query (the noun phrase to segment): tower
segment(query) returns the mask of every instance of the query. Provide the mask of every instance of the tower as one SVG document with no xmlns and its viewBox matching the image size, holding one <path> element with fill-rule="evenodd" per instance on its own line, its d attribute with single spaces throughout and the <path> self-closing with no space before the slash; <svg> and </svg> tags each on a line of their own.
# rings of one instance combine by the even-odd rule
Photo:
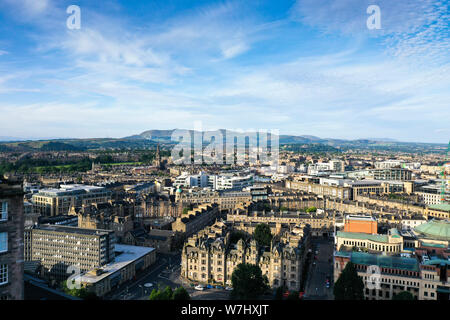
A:
<svg viewBox="0 0 450 320">
<path fill-rule="evenodd" d="M 157 145 L 155 159 L 155 166 L 159 168 L 161 168 L 161 160 L 160 149 L 159 142 Z"/>
</svg>

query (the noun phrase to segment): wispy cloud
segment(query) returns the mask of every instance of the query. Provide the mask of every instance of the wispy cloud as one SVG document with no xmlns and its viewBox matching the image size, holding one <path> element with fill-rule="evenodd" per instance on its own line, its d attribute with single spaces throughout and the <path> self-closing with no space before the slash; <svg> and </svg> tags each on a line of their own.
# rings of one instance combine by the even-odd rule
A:
<svg viewBox="0 0 450 320">
<path fill-rule="evenodd" d="M 16 12 L 24 11 L 24 15 L 10 18 L 28 26 L 20 36 L 28 41 L 25 46 L 17 45 L 13 36 L 0 38 L 0 44 L 9 54 L 0 52 L 0 71 L 11 76 L 0 76 L 1 112 L 9 120 L 2 129 L 4 135 L 29 136 L 44 131 L 46 136 L 117 137 L 129 135 L 151 128 L 189 127 L 198 119 L 210 128 L 278 128 L 285 132 L 343 138 L 358 138 L 365 132 L 372 132 L 370 136 L 386 136 L 406 140 L 426 139 L 430 141 L 443 141 L 447 132 L 435 128 L 445 128 L 449 113 L 445 102 L 450 100 L 449 85 L 448 32 L 446 3 L 437 1 L 377 1 L 382 13 L 382 30 L 367 30 L 366 25 L 368 0 L 299 0 L 292 8 L 284 7 L 281 14 L 273 15 L 270 11 L 258 12 L 268 3 L 256 4 L 228 1 L 207 5 L 196 5 L 177 11 L 163 19 L 143 21 L 126 2 L 111 2 L 113 9 L 100 11 L 92 9 L 87 2 L 82 4 L 82 29 L 69 31 L 65 26 L 65 5 L 51 0 L 38 2 L 5 0 L 3 8 Z M 296 32 L 302 35 L 301 41 L 295 36 Z M 415 128 L 420 128 L 424 133 L 418 134 Z"/>
</svg>

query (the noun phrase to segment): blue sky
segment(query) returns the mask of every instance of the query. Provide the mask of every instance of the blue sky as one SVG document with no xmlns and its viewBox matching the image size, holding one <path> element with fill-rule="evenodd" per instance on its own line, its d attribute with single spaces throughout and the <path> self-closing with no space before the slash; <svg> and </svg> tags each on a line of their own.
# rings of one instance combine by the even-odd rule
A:
<svg viewBox="0 0 450 320">
<path fill-rule="evenodd" d="M 195 121 L 201 121 L 203 129 L 279 129 L 281 134 L 304 134 L 343 139 L 386 137 L 407 141 L 447 143 L 450 137 L 450 75 L 449 2 L 434 0 L 370 0 L 226 1 L 121 0 L 84 1 L 46 0 L 0 0 L 0 109 L 2 116 L 1 136 L 25 138 L 70 137 L 123 137 L 151 129 L 193 128 Z M 66 26 L 68 5 L 78 5 L 81 9 L 81 30 L 69 30 Z M 366 25 L 368 5 L 377 4 L 381 11 L 381 29 L 369 30 Z"/>
</svg>

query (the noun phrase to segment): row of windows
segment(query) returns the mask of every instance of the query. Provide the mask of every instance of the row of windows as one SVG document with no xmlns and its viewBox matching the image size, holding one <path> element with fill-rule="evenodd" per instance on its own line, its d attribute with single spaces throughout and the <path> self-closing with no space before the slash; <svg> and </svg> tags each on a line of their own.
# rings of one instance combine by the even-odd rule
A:
<svg viewBox="0 0 450 320">
<path fill-rule="evenodd" d="M 380 279 L 376 281 L 379 282 L 393 284 L 401 284 L 410 286 L 414 286 L 418 287 L 419 285 L 419 283 L 414 281 L 408 281 L 395 279 L 385 278 L 380 278 Z M 364 278 L 367 282 L 368 278 L 366 275 Z M 370 278 L 369 281 L 370 283 Z"/>
<path fill-rule="evenodd" d="M 2 285 L 8 283 L 8 265 L 6 264 L 1 264 L 0 267 L 0 285 Z"/>
<path fill-rule="evenodd" d="M 8 202 L 6 201 L 0 201 L 0 221 L 9 219 L 8 218 Z"/>
</svg>

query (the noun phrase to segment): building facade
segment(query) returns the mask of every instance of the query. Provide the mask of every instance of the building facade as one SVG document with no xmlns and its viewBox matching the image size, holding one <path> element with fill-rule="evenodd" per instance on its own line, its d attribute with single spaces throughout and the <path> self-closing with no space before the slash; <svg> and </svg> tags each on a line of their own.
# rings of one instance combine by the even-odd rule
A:
<svg viewBox="0 0 450 320">
<path fill-rule="evenodd" d="M 68 213 L 73 206 L 77 208 L 87 204 L 108 202 L 111 198 L 111 191 L 110 191 L 103 187 L 81 185 L 75 184 L 71 184 L 69 185 L 61 185 L 59 189 L 44 189 L 40 191 L 32 196 L 32 202 L 34 207 L 34 211 L 40 213 L 40 215 L 48 216 L 63 215 Z"/>
<path fill-rule="evenodd" d="M 83 229 L 75 227 L 52 225 L 41 225 L 32 227 L 30 239 L 31 243 L 31 260 L 40 262 L 43 269 L 43 276 L 50 279 L 61 280 L 65 280 L 70 274 L 67 273 L 69 267 L 76 268 L 81 272 L 85 272 L 97 268 L 110 262 L 114 259 L 114 249 L 115 239 L 114 232 L 110 230 L 103 230 Z M 30 256 L 29 252 L 24 255 Z"/>
<path fill-rule="evenodd" d="M 1 178 L 0 183 L 0 300 L 23 300 L 24 296 L 23 290 L 24 290 L 23 272 L 24 264 L 24 220 L 23 197 L 23 191 L 21 182 L 14 181 Z"/>
<path fill-rule="evenodd" d="M 231 242 L 232 229 L 221 221 L 215 225 L 192 237 L 187 240 L 182 251 L 182 260 L 181 277 L 194 282 L 219 284 L 230 286 L 233 272 L 239 264 L 244 263 L 260 266 L 263 276 L 267 277 L 269 285 L 273 288 L 283 286 L 289 290 L 300 290 L 302 278 L 301 278 L 307 252 L 310 245 L 310 236 L 309 225 L 299 225 L 273 238 L 270 248 L 263 248 L 258 246 L 255 240 L 250 237 L 246 240 L 240 239 L 235 243 Z"/>
</svg>

